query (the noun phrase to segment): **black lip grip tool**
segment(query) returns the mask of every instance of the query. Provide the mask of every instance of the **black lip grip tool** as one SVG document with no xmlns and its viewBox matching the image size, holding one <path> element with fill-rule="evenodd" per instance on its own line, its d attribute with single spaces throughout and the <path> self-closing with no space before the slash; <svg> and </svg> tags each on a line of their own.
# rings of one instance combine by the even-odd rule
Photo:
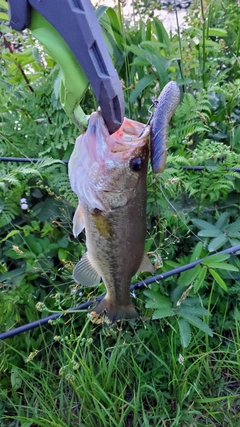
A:
<svg viewBox="0 0 240 427">
<path fill-rule="evenodd" d="M 9 6 L 9 14 L 10 24 L 12 28 L 20 31 L 30 26 L 32 9 L 34 9 L 39 13 L 55 28 L 65 41 L 71 50 L 87 77 L 96 97 L 100 107 L 107 127 L 110 133 L 117 131 L 123 122 L 124 114 L 124 101 L 121 83 L 107 50 L 102 33 L 101 28 L 96 16 L 94 8 L 89 0 L 8 0 Z"/>
</svg>

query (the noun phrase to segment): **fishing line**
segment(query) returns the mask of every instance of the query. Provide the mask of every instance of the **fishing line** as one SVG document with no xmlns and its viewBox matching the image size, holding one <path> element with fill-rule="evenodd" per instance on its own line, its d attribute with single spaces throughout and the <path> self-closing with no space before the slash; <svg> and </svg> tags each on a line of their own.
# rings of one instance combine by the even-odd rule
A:
<svg viewBox="0 0 240 427">
<path fill-rule="evenodd" d="M 152 103 L 148 109 L 148 111 L 150 115 L 142 131 L 139 135 L 138 138 L 140 138 L 144 133 L 146 129 L 150 124 L 153 118 L 154 113 L 154 109 L 152 112 L 152 109 L 156 107 L 158 103 L 158 99 L 154 100 L 153 99 Z"/>
<path fill-rule="evenodd" d="M 13 337 L 22 333 L 41 326 L 50 323 L 58 318 L 67 314 L 71 314 L 77 311 L 81 311 L 86 309 L 90 306 L 97 302 L 99 302 L 106 296 L 105 295 L 81 304 L 66 311 L 62 312 L 58 312 L 46 317 L 24 325 L 6 332 L 0 334 L 0 340 L 2 340 Z M 240 245 L 236 245 L 236 246 L 226 249 L 215 254 L 192 262 L 163 273 L 140 281 L 130 286 L 130 292 L 134 291 L 143 287 L 147 287 L 150 283 L 158 282 L 162 280 L 181 273 L 195 267 L 195 266 L 200 264 L 204 261 L 214 256 L 222 254 L 233 254 L 240 251 Z"/>
<path fill-rule="evenodd" d="M 184 225 L 189 232 L 198 240 L 204 245 L 205 244 L 204 240 L 201 239 L 198 235 L 194 233 L 183 219 L 182 216 L 180 216 L 177 210 L 167 197 L 165 194 L 161 183 L 159 179 L 159 186 L 162 194 L 164 198 L 168 204 L 173 210 L 176 214 L 177 216 Z"/>
</svg>

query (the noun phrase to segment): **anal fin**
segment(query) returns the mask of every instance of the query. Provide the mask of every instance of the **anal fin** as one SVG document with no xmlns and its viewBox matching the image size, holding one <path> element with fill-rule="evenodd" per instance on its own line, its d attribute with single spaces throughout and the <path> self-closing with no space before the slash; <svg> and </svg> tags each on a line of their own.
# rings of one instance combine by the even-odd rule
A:
<svg viewBox="0 0 240 427">
<path fill-rule="evenodd" d="M 90 259 L 89 261 L 88 253 L 86 253 L 80 260 L 75 267 L 73 271 L 73 279 L 78 283 L 82 285 L 82 286 L 91 287 L 98 285 L 101 279 L 101 278 L 92 265 Z"/>
<path fill-rule="evenodd" d="M 155 272 L 155 268 L 154 267 L 150 261 L 147 255 L 145 253 L 142 260 L 142 261 L 138 270 L 140 272 L 148 272 L 153 273 Z"/>
</svg>

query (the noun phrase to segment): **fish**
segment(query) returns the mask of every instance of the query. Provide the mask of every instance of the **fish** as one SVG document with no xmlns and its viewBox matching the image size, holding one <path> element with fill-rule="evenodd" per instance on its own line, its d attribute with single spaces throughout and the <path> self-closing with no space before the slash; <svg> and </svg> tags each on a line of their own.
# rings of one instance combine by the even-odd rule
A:
<svg viewBox="0 0 240 427">
<path fill-rule="evenodd" d="M 120 128 L 114 133 L 110 135 L 106 126 L 100 110 L 91 114 L 86 132 L 77 139 L 68 166 L 71 187 L 78 197 L 78 205 L 73 220 L 73 233 L 76 238 L 85 227 L 87 251 L 76 265 L 73 271 L 73 277 L 75 281 L 83 286 L 89 287 L 98 285 L 102 279 L 107 291 L 105 296 L 92 311 L 92 318 L 104 317 L 104 324 L 111 324 L 123 319 L 134 319 L 139 316 L 131 300 L 130 291 L 131 279 L 139 271 L 154 272 L 154 268 L 144 250 L 146 231 L 146 211 L 147 189 L 146 179 L 148 167 L 150 127 L 136 121 L 125 118 Z"/>
</svg>

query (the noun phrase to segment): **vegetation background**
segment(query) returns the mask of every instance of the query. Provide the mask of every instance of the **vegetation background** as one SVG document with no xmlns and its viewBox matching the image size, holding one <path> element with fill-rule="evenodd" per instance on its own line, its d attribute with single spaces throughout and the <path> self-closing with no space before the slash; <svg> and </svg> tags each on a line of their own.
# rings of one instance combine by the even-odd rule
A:
<svg viewBox="0 0 240 427">
<path fill-rule="evenodd" d="M 0 426 L 18 427 L 173 426 L 219 426 L 240 426 L 240 332 L 239 321 L 240 259 L 235 255 L 217 255 L 186 272 L 156 283 L 134 295 L 141 318 L 136 322 L 105 330 L 100 326 L 89 323 L 86 311 L 66 314 L 68 309 L 105 293 L 104 284 L 93 290 L 77 288 L 71 278 L 72 268 L 85 251 L 84 235 L 77 241 L 72 234 L 72 217 L 77 201 L 69 186 L 66 165 L 60 161 L 70 157 L 78 131 L 64 113 L 59 100 L 59 68 L 27 31 L 21 35 L 7 27 L 6 2 L 0 0 L 1 38 L 0 70 L 0 155 L 41 159 L 38 163 L 0 163 L 0 327 L 2 332 L 61 310 L 63 316 L 45 327 L 39 328 L 0 342 Z M 240 15 L 237 1 L 202 0 L 194 2 L 187 19 L 187 28 L 169 35 L 152 11 L 150 20 L 143 11 L 147 1 L 136 2 L 137 25 L 133 26 L 122 19 L 120 6 L 115 12 L 112 8 L 99 7 L 96 12 L 101 24 L 107 45 L 123 84 L 127 117 L 146 123 L 152 101 L 169 80 L 177 80 L 181 90 L 181 103 L 175 114 L 169 133 L 169 148 L 168 165 L 160 177 L 148 173 L 148 229 L 146 248 L 159 273 L 240 244 L 240 178 L 239 174 L 240 162 Z M 96 110 L 96 103 L 90 87 L 81 103 L 86 114 Z M 183 166 L 194 167 L 205 166 L 200 172 Z M 133 277 L 133 282 L 146 276 Z"/>
</svg>

